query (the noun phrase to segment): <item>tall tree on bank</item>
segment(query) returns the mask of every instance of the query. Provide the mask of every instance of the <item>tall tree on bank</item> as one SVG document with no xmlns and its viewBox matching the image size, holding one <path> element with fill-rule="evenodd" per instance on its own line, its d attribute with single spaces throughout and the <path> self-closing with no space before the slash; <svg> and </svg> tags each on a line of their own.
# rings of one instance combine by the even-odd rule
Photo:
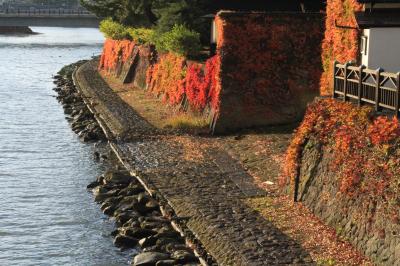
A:
<svg viewBox="0 0 400 266">
<path fill-rule="evenodd" d="M 87 9 L 100 17 L 110 17 L 114 20 L 126 25 L 133 26 L 150 26 L 155 25 L 157 21 L 157 17 L 153 12 L 153 8 L 154 0 L 81 0 L 81 4 Z"/>
<path fill-rule="evenodd" d="M 191 28 L 196 30 L 203 19 L 200 17 L 208 12 L 207 4 L 209 5 L 212 0 L 81 0 L 82 5 L 92 12 L 101 17 L 111 17 L 116 21 L 129 26 L 142 26 L 155 27 L 158 31 L 163 32 L 170 30 L 175 24 L 184 24 Z"/>
</svg>

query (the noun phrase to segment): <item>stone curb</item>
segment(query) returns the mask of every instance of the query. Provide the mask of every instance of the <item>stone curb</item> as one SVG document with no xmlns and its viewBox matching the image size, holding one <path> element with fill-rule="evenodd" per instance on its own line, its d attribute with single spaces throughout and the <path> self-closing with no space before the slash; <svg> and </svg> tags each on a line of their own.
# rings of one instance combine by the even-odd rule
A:
<svg viewBox="0 0 400 266">
<path fill-rule="evenodd" d="M 125 167 L 124 161 L 121 156 L 121 153 L 115 141 L 119 139 L 120 140 L 124 138 L 123 134 L 128 131 L 121 126 L 113 129 L 109 127 L 110 123 L 113 119 L 113 115 L 100 99 L 94 94 L 94 90 L 89 90 L 87 86 L 87 82 L 82 73 L 79 73 L 79 67 L 72 74 L 73 81 L 78 91 L 80 91 L 82 95 L 82 99 L 94 116 L 99 125 L 104 132 L 108 140 L 110 147 L 121 162 Z M 172 226 L 185 238 L 186 244 L 194 250 L 195 254 L 199 259 L 202 265 L 207 266 L 217 265 L 214 258 L 208 253 L 196 237 L 194 233 L 189 230 L 186 225 L 185 217 L 181 218 L 176 215 L 173 209 L 169 204 L 167 200 L 158 193 L 156 188 L 152 185 L 145 181 L 137 175 L 131 172 L 131 175 L 135 177 L 140 182 L 147 192 L 159 202 L 161 212 L 166 217 L 170 218 Z M 90 64 L 93 62 L 89 62 L 85 64 Z M 82 80 L 85 82 L 82 85 Z M 103 114 L 109 114 L 107 115 L 101 115 Z"/>
</svg>

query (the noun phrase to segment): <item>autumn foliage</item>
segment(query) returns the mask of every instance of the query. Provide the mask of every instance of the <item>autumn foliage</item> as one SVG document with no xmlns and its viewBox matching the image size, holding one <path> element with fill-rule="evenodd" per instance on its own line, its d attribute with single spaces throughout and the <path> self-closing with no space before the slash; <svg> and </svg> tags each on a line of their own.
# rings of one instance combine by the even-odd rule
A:
<svg viewBox="0 0 400 266">
<path fill-rule="evenodd" d="M 334 159 L 329 166 L 331 171 L 337 173 L 339 191 L 346 195 L 355 195 L 360 193 L 378 196 L 389 195 L 399 192 L 396 184 L 399 182 L 400 162 L 400 125 L 398 119 L 381 116 L 376 117 L 371 107 L 358 108 L 350 103 L 339 102 L 333 99 L 318 100 L 309 107 L 301 125 L 297 130 L 287 152 L 286 158 L 285 175 L 290 178 L 292 185 L 296 176 L 299 172 L 300 160 L 304 146 L 310 138 L 316 138 L 324 147 L 324 151 L 331 152 Z"/>
<path fill-rule="evenodd" d="M 217 114 L 219 107 L 219 98 L 220 88 L 218 78 L 220 66 L 219 65 L 219 56 L 217 55 L 209 59 L 204 63 L 189 61 L 184 57 L 173 53 L 165 53 L 158 56 L 158 60 L 150 65 L 147 70 L 146 78 L 147 90 L 156 97 L 160 97 L 167 103 L 172 106 L 177 106 L 186 110 L 196 111 L 201 113 L 211 111 Z M 131 57 L 136 46 L 135 42 L 126 40 L 116 40 L 106 39 L 99 64 L 99 69 L 115 74 L 119 66 L 125 63 Z"/>
<path fill-rule="evenodd" d="M 321 72 L 320 49 L 322 37 L 322 18 L 310 16 L 307 22 L 303 21 L 305 17 L 293 15 L 278 14 L 272 15 L 254 14 L 244 17 L 229 14 L 222 14 L 217 23 L 220 33 L 218 43 L 219 49 L 223 50 L 224 56 L 230 63 L 225 67 L 229 68 L 229 74 L 235 84 L 234 88 L 240 91 L 244 103 L 249 109 L 256 105 L 263 105 L 272 104 L 278 102 L 287 104 L 292 101 L 294 96 L 313 91 L 318 91 Z M 307 71 L 298 71 L 303 65 L 307 65 Z M 300 30 L 297 23 L 302 23 L 304 28 Z"/>
<path fill-rule="evenodd" d="M 135 47 L 135 43 L 131 41 L 127 40 L 118 40 L 106 39 L 103 50 L 100 60 L 99 65 L 99 69 L 109 71 L 114 71 L 116 68 L 118 63 L 125 63 L 132 54 Z"/>
<path fill-rule="evenodd" d="M 159 57 L 159 61 L 148 69 L 147 76 L 147 87 L 148 91 L 158 97 L 161 97 L 170 104 L 174 105 L 179 104 L 182 102 L 184 94 L 183 79 L 185 75 L 184 71 L 185 63 L 185 57 L 177 56 L 173 54 L 165 54 Z"/>
<path fill-rule="evenodd" d="M 147 78 L 148 90 L 156 96 L 161 97 L 167 102 L 172 105 L 179 105 L 183 106 L 188 105 L 191 110 L 202 112 L 208 107 L 215 111 L 219 109 L 219 85 L 218 85 L 219 57 L 215 56 L 207 60 L 205 64 L 193 62 L 189 62 L 183 57 L 169 53 L 160 56 L 159 61 L 148 69 Z"/>
<path fill-rule="evenodd" d="M 356 29 L 350 29 L 358 27 L 357 26 L 356 20 L 353 12 L 362 10 L 362 5 L 355 0 L 327 0 L 326 26 L 325 35 L 322 47 L 322 62 L 324 71 L 321 80 L 321 95 L 327 95 L 332 94 L 332 90 L 333 86 L 332 82 L 333 72 L 333 63 L 335 60 L 342 62 L 357 60 L 359 52 L 359 35 L 360 31 Z M 342 28 L 337 26 L 345 26 L 348 28 Z"/>
<path fill-rule="evenodd" d="M 221 11 L 216 18 L 216 24 L 218 31 L 217 54 L 203 63 L 190 61 L 178 53 L 164 52 L 157 49 L 154 56 L 146 66 L 146 89 L 153 95 L 162 99 L 171 106 L 177 106 L 180 110 L 212 115 L 213 127 L 216 131 L 223 131 L 245 127 L 294 122 L 301 118 L 307 102 L 318 94 L 322 69 L 320 53 L 323 23 L 321 14 L 286 14 L 240 13 Z M 121 72 L 122 66 L 128 60 L 137 46 L 133 41 L 107 39 L 98 68 L 112 72 Z M 297 24 L 305 24 L 299 30 Z"/>
</svg>

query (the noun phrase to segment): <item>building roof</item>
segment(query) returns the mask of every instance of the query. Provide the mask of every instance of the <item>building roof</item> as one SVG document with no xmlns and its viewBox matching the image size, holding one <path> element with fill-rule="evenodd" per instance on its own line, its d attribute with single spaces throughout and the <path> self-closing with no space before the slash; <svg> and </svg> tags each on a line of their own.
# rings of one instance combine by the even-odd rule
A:
<svg viewBox="0 0 400 266">
<path fill-rule="evenodd" d="M 400 11 L 395 11 L 391 12 L 375 12 L 370 13 L 360 12 L 356 12 L 355 15 L 359 28 L 364 29 L 362 28 L 384 27 L 400 27 Z"/>
<path fill-rule="evenodd" d="M 400 3 L 400 0 L 356 0 L 360 3 Z"/>
<path fill-rule="evenodd" d="M 299 4 L 304 4 L 306 10 L 311 11 L 316 11 L 325 10 L 326 4 L 325 5 L 326 0 L 270 0 L 214 0 L 212 8 L 218 11 L 222 9 L 226 10 L 245 11 L 301 11 L 301 5 Z"/>
</svg>

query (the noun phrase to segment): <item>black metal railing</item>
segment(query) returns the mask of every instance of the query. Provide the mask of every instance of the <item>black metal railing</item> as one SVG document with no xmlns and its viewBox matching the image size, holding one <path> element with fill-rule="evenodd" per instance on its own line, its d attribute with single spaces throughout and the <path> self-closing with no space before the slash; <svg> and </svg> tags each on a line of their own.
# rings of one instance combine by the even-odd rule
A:
<svg viewBox="0 0 400 266">
<path fill-rule="evenodd" d="M 334 66 L 334 85 L 333 98 L 340 98 L 344 101 L 350 101 L 355 102 L 360 106 L 365 103 L 374 105 L 376 111 L 389 110 L 394 112 L 396 116 L 399 116 L 400 94 L 400 72 L 394 73 L 385 72 L 381 69 L 371 70 L 362 65 L 360 66 L 356 66 L 350 63 L 341 64 L 335 61 Z"/>
</svg>

